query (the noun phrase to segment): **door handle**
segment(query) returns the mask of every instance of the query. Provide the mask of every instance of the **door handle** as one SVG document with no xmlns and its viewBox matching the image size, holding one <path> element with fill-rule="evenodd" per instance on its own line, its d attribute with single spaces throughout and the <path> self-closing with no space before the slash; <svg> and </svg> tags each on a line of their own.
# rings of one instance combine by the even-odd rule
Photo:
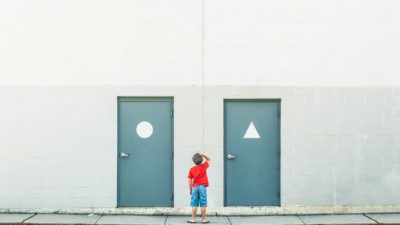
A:
<svg viewBox="0 0 400 225">
<path fill-rule="evenodd" d="M 120 152 L 120 157 L 123 158 L 128 158 L 129 156 L 129 154 L 127 153 L 122 152 L 121 154 Z"/>
<path fill-rule="evenodd" d="M 231 160 L 236 158 L 236 156 L 229 154 L 227 156 L 228 161 L 229 160 Z"/>
</svg>

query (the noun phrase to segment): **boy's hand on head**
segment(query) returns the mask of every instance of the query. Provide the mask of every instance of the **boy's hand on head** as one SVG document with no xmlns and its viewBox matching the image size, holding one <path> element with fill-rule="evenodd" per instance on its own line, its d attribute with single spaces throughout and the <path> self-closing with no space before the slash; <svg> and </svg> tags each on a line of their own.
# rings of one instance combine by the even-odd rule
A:
<svg viewBox="0 0 400 225">
<path fill-rule="evenodd" d="M 201 156 L 208 162 L 210 162 L 210 157 L 207 155 L 203 153 L 201 153 Z"/>
</svg>

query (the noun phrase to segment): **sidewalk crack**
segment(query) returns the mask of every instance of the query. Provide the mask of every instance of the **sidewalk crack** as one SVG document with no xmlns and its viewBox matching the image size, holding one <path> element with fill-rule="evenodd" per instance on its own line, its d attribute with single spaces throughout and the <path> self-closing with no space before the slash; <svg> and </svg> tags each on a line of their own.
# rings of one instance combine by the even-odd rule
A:
<svg viewBox="0 0 400 225">
<path fill-rule="evenodd" d="M 168 215 L 167 215 L 164 222 L 164 225 L 166 225 L 168 217 Z"/>
<path fill-rule="evenodd" d="M 97 224 L 99 220 L 104 216 L 102 215 L 100 215 L 100 216 L 96 221 L 94 224 Z"/>
<path fill-rule="evenodd" d="M 232 223 L 229 217 L 230 216 L 227 216 L 228 222 L 229 220 L 230 225 L 232 225 Z"/>
<path fill-rule="evenodd" d="M 26 221 L 32 218 L 37 215 L 36 213 L 31 216 L 25 219 L 20 223 L 22 224 L 26 222 Z"/>
<path fill-rule="evenodd" d="M 368 216 L 364 213 L 365 214 L 361 214 L 373 221 L 377 224 L 380 224 L 378 221 Z"/>
<path fill-rule="evenodd" d="M 300 221 L 305 225 L 306 224 L 303 220 L 299 215 L 296 215 L 297 219 L 298 217 Z"/>
</svg>

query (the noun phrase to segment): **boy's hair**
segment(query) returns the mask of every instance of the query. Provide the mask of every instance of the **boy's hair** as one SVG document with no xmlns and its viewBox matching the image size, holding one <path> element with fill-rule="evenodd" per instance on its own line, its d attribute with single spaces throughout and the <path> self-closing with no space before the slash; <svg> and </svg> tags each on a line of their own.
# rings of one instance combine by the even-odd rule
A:
<svg viewBox="0 0 400 225">
<path fill-rule="evenodd" d="M 199 165 L 203 162 L 203 156 L 201 154 L 197 153 L 193 155 L 192 159 L 194 163 L 194 164 Z"/>
</svg>

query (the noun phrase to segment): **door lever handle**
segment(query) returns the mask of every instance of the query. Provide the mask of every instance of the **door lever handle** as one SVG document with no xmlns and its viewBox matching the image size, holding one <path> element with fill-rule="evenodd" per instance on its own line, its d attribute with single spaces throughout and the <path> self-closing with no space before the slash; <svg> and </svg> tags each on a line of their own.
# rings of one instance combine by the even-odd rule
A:
<svg viewBox="0 0 400 225">
<path fill-rule="evenodd" d="M 120 157 L 123 158 L 128 158 L 129 156 L 129 154 L 127 153 L 122 152 L 121 154 L 120 152 Z"/>
<path fill-rule="evenodd" d="M 229 154 L 227 156 L 228 161 L 229 160 L 231 160 L 236 158 L 236 156 Z"/>
</svg>

